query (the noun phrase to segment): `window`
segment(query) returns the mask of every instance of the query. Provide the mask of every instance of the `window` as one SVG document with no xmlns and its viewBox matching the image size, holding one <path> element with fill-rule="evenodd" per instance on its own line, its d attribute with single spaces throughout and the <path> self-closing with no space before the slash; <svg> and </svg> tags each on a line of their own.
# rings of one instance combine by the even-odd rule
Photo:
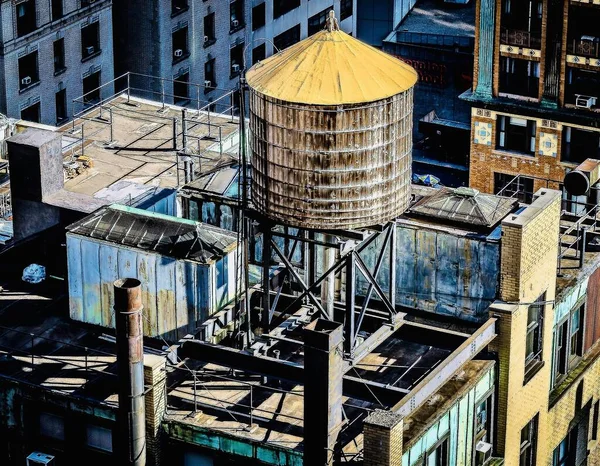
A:
<svg viewBox="0 0 600 466">
<path fill-rule="evenodd" d="M 273 15 L 275 19 L 279 17 L 300 6 L 300 0 L 275 0 L 273 3 Z"/>
<path fill-rule="evenodd" d="M 600 132 L 590 131 L 564 126 L 563 129 L 563 139 L 561 161 L 575 163 L 579 164 L 588 158 L 600 158 Z"/>
<path fill-rule="evenodd" d="M 82 58 L 82 60 L 87 59 L 100 53 L 99 25 L 97 21 L 93 23 L 86 26 L 81 29 Z"/>
<path fill-rule="evenodd" d="M 585 310 L 585 304 L 577 307 L 571 311 L 570 318 L 570 359 L 582 357 L 583 343 L 583 320 L 582 320 Z"/>
<path fill-rule="evenodd" d="M 434 447 L 428 451 L 425 457 L 425 466 L 448 466 L 448 438 L 445 438 Z"/>
<path fill-rule="evenodd" d="M 535 466 L 536 462 L 537 432 L 538 417 L 537 415 L 521 430 L 520 459 L 520 466 Z"/>
<path fill-rule="evenodd" d="M 62 18 L 64 13 L 63 10 L 63 0 L 52 0 L 52 20 L 56 20 Z"/>
<path fill-rule="evenodd" d="M 188 8 L 188 0 L 172 0 L 171 2 L 172 16 L 174 16 L 187 10 Z"/>
<path fill-rule="evenodd" d="M 254 48 L 252 52 L 252 63 L 253 65 L 258 62 L 264 60 L 266 57 L 266 46 L 264 43 Z"/>
<path fill-rule="evenodd" d="M 534 303 L 530 304 L 528 308 L 526 338 L 525 367 L 526 374 L 532 369 L 542 362 L 542 344 L 543 320 L 545 293 L 543 293 Z"/>
<path fill-rule="evenodd" d="M 276 49 L 278 51 L 282 50 L 296 43 L 300 40 L 300 26 L 299 24 L 274 37 L 273 42 Z"/>
<path fill-rule="evenodd" d="M 308 36 L 312 35 L 324 29 L 329 12 L 334 8 L 330 7 L 325 9 L 313 16 L 308 19 Z"/>
<path fill-rule="evenodd" d="M 230 32 L 234 32 L 239 30 L 244 27 L 244 4 L 243 0 L 235 0 L 230 3 Z"/>
<path fill-rule="evenodd" d="M 56 123 L 60 123 L 64 121 L 68 118 L 67 113 L 67 108 L 66 89 L 62 89 L 55 94 L 56 116 Z"/>
<path fill-rule="evenodd" d="M 598 433 L 600 418 L 600 401 L 596 401 L 593 408 L 592 418 L 591 435 L 592 440 L 598 440 Z"/>
<path fill-rule="evenodd" d="M 38 57 L 38 52 L 34 51 L 18 59 L 19 73 L 19 79 L 20 83 L 19 87 L 21 91 L 39 82 Z"/>
<path fill-rule="evenodd" d="M 205 63 L 205 73 L 204 71 L 205 79 L 205 93 L 210 91 L 217 86 L 215 74 L 215 59 L 211 59 Z"/>
<path fill-rule="evenodd" d="M 262 27 L 266 25 L 266 15 L 265 4 L 264 2 L 252 8 L 252 29 L 253 31 Z"/>
<path fill-rule="evenodd" d="M 487 398 L 477 403 L 475 407 L 475 444 L 480 441 L 483 441 L 488 443 L 492 443 L 492 415 L 493 397 L 491 393 Z"/>
<path fill-rule="evenodd" d="M 65 54 L 64 39 L 62 38 L 55 41 L 53 45 L 54 47 L 54 71 L 55 75 L 61 73 L 66 69 L 65 62 Z"/>
<path fill-rule="evenodd" d="M 541 35 L 543 11 L 543 0 L 503 0 L 501 23 L 502 32 L 501 41 L 506 44 L 539 49 L 541 46 Z"/>
<path fill-rule="evenodd" d="M 48 413 L 41 412 L 39 418 L 40 436 L 55 440 L 63 441 L 65 438 L 65 432 L 64 419 L 63 417 Z"/>
<path fill-rule="evenodd" d="M 92 104 L 96 103 L 100 101 L 100 71 L 91 74 L 83 79 L 83 98 L 85 104 Z"/>
<path fill-rule="evenodd" d="M 575 367 L 579 362 L 583 354 L 583 326 L 585 310 L 585 303 L 575 306 L 564 320 L 557 325 L 554 334 L 554 371 L 553 384 L 555 385 L 561 381 L 567 373 Z"/>
<path fill-rule="evenodd" d="M 353 0 L 341 0 L 340 5 L 340 21 L 342 21 L 352 16 L 353 12 Z"/>
<path fill-rule="evenodd" d="M 540 62 L 517 59 L 506 57 L 500 57 L 500 84 L 499 91 L 503 93 L 529 97 L 538 98 L 539 92 Z"/>
<path fill-rule="evenodd" d="M 241 43 L 230 49 L 230 76 L 233 77 L 239 75 L 241 69 L 243 65 L 243 59 L 244 43 Z"/>
<path fill-rule="evenodd" d="M 20 37 L 33 32 L 36 28 L 36 4 L 35 0 L 26 0 L 15 5 L 16 11 L 16 17 L 17 35 Z"/>
<path fill-rule="evenodd" d="M 173 64 L 180 62 L 186 58 L 190 55 L 188 47 L 188 30 L 187 26 L 186 26 L 172 33 L 172 42 Z"/>
<path fill-rule="evenodd" d="M 563 441 L 557 446 L 553 453 L 553 466 L 567 466 L 569 463 L 569 434 Z"/>
<path fill-rule="evenodd" d="M 568 348 L 568 329 L 569 321 L 567 320 L 558 326 L 555 332 L 555 357 L 554 361 L 555 369 L 555 373 L 554 378 L 555 382 L 561 379 L 561 377 L 567 374 L 568 368 L 568 360 L 567 356 Z"/>
<path fill-rule="evenodd" d="M 204 47 L 208 46 L 216 42 L 215 33 L 215 13 L 210 14 L 205 16 L 203 21 L 204 25 Z"/>
<path fill-rule="evenodd" d="M 40 103 L 38 102 L 22 110 L 21 111 L 21 119 L 27 121 L 32 122 L 39 123 L 41 118 L 40 115 L 41 114 L 40 109 Z"/>
<path fill-rule="evenodd" d="M 567 66 L 565 92 L 565 103 L 573 105 L 581 109 L 597 109 L 600 105 L 600 72 L 596 71 L 570 67 Z"/>
<path fill-rule="evenodd" d="M 500 115 L 497 121 L 497 149 L 501 149 L 509 151 L 519 152 L 525 155 L 535 156 L 536 136 L 536 122 L 532 120 Z"/>
<path fill-rule="evenodd" d="M 206 454 L 193 451 L 188 451 L 184 453 L 183 462 L 183 466 L 213 466 L 213 461 L 212 457 Z"/>
<path fill-rule="evenodd" d="M 86 432 L 86 442 L 87 446 L 99 450 L 107 452 L 113 452 L 112 439 L 112 432 L 110 429 L 94 425 L 87 425 Z"/>
<path fill-rule="evenodd" d="M 177 105 L 184 105 L 189 102 L 189 71 L 178 76 L 174 77 L 173 91 L 174 95 L 174 103 Z"/>
<path fill-rule="evenodd" d="M 496 194 L 508 197 L 515 197 L 521 202 L 529 204 L 533 201 L 533 197 L 534 179 L 523 176 L 518 176 L 501 173 L 494 173 L 494 194 Z"/>
</svg>

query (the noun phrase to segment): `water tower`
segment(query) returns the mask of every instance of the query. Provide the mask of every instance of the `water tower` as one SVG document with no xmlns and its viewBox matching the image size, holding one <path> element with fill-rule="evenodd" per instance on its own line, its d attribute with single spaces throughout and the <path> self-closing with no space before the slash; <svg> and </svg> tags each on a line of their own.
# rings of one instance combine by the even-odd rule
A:
<svg viewBox="0 0 600 466">
<path fill-rule="evenodd" d="M 258 211 L 276 222 L 306 229 L 334 230 L 351 229 L 384 223 L 402 214 L 410 202 L 413 90 L 418 75 L 410 66 L 391 56 L 367 45 L 340 30 L 334 17 L 330 15 L 326 29 L 253 66 L 246 75 L 249 88 L 250 134 L 252 157 L 252 201 Z"/>
</svg>

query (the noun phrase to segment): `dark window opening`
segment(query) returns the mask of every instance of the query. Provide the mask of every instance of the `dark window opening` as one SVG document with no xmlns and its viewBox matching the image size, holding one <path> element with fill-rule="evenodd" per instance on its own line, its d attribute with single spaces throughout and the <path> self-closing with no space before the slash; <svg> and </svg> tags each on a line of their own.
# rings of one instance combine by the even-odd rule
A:
<svg viewBox="0 0 600 466">
<path fill-rule="evenodd" d="M 38 53 L 36 50 L 20 58 L 18 62 L 19 70 L 19 89 L 23 90 L 39 82 Z"/>
<path fill-rule="evenodd" d="M 493 398 L 491 394 L 486 398 L 478 403 L 475 408 L 475 444 L 481 441 L 489 443 L 492 443 L 492 420 Z"/>
<path fill-rule="evenodd" d="M 518 176 L 501 173 L 494 173 L 494 194 L 516 198 L 523 203 L 530 204 L 533 199 L 533 195 L 534 179 L 523 176 Z"/>
<path fill-rule="evenodd" d="M 253 31 L 262 27 L 266 25 L 266 10 L 264 2 L 252 8 L 252 29 Z"/>
<path fill-rule="evenodd" d="M 53 45 L 54 51 L 54 71 L 56 75 L 66 69 L 65 62 L 65 52 L 64 39 L 61 38 L 55 41 Z"/>
<path fill-rule="evenodd" d="M 41 118 L 40 111 L 40 103 L 38 102 L 22 110 L 21 111 L 21 119 L 27 121 L 32 122 L 39 123 Z"/>
<path fill-rule="evenodd" d="M 187 10 L 189 6 L 188 5 L 188 0 L 172 0 L 171 3 L 172 15 L 176 15 Z"/>
<path fill-rule="evenodd" d="M 329 7 L 313 16 L 308 19 L 308 36 L 312 35 L 324 29 L 329 12 L 329 11 L 333 10 L 333 7 Z"/>
<path fill-rule="evenodd" d="M 505 116 L 499 116 L 497 122 L 497 149 L 512 151 L 527 155 L 535 155 L 536 135 L 536 122 L 532 120 L 528 120 L 521 118 Z"/>
<path fill-rule="evenodd" d="M 39 432 L 42 437 L 53 440 L 61 441 L 65 441 L 65 429 L 64 418 L 60 416 L 48 413 L 41 412 L 39 416 Z"/>
<path fill-rule="evenodd" d="M 62 18 L 64 14 L 63 5 L 63 0 L 52 0 L 52 20 L 56 20 Z"/>
<path fill-rule="evenodd" d="M 501 57 L 500 88 L 500 92 L 522 96 L 538 98 L 539 94 L 539 86 L 540 66 L 539 62 L 509 58 L 507 57 Z"/>
<path fill-rule="evenodd" d="M 184 27 L 172 33 L 172 42 L 173 64 L 181 61 L 190 56 L 188 45 L 188 27 Z"/>
<path fill-rule="evenodd" d="M 596 401 L 593 407 L 592 420 L 591 433 L 592 431 L 591 436 L 592 440 L 598 440 L 598 433 L 600 418 L 600 401 Z"/>
<path fill-rule="evenodd" d="M 83 98 L 85 104 L 92 104 L 96 103 L 100 101 L 100 71 L 91 74 L 83 79 L 83 91 L 84 95 Z"/>
<path fill-rule="evenodd" d="M 563 133 L 563 139 L 561 160 L 565 162 L 570 162 L 579 164 L 588 158 L 600 159 L 600 132 L 590 131 L 564 126 Z"/>
<path fill-rule="evenodd" d="M 342 21 L 352 16 L 353 14 L 353 0 L 341 0 L 340 5 L 340 21 Z"/>
<path fill-rule="evenodd" d="M 600 58 L 600 33 L 598 30 L 598 23 L 600 20 L 600 13 L 596 10 L 571 6 L 568 17 L 569 23 L 568 31 L 567 48 L 568 53 L 591 58 Z"/>
<path fill-rule="evenodd" d="M 244 26 L 244 4 L 243 0 L 235 0 L 230 3 L 230 32 L 234 32 L 243 28 Z"/>
<path fill-rule="evenodd" d="M 84 60 L 93 56 L 100 53 L 99 21 L 86 26 L 81 29 L 82 59 Z"/>
<path fill-rule="evenodd" d="M 535 466 L 536 462 L 537 437 L 538 423 L 538 417 L 537 415 L 521 430 L 520 459 L 520 466 Z"/>
<path fill-rule="evenodd" d="M 15 4 L 16 12 L 16 19 L 17 33 L 18 37 L 31 33 L 37 28 L 36 19 L 36 4 L 35 0 L 27 0 L 16 5 Z"/>
<path fill-rule="evenodd" d="M 55 94 L 56 116 L 56 120 L 58 124 L 68 118 L 67 113 L 67 106 L 66 89 L 62 89 Z"/>
<path fill-rule="evenodd" d="M 253 65 L 258 62 L 264 60 L 266 57 L 266 46 L 264 43 L 254 48 L 252 52 L 252 63 Z"/>
<path fill-rule="evenodd" d="M 542 293 L 535 302 L 529 305 L 528 310 L 528 316 L 526 332 L 525 370 L 526 375 L 540 365 L 542 361 L 543 333 L 543 320 L 545 303 L 544 303 L 546 294 Z"/>
<path fill-rule="evenodd" d="M 558 326 L 555 333 L 555 383 L 560 380 L 563 376 L 567 374 L 568 360 L 567 356 L 568 348 L 568 320 Z"/>
<path fill-rule="evenodd" d="M 502 5 L 501 28 L 501 41 L 505 44 L 537 49 L 541 48 L 541 37 L 543 10 L 543 0 L 503 0 Z"/>
<path fill-rule="evenodd" d="M 300 6 L 301 0 L 275 0 L 273 4 L 273 15 L 275 19 L 283 15 Z"/>
<path fill-rule="evenodd" d="M 244 43 L 241 43 L 230 49 L 230 76 L 233 77 L 239 75 L 241 69 L 243 65 L 243 59 Z"/>
<path fill-rule="evenodd" d="M 205 92 L 208 92 L 217 87 L 216 77 L 215 72 L 215 58 L 206 62 L 204 67 L 205 85 Z"/>
<path fill-rule="evenodd" d="M 435 447 L 428 451 L 425 457 L 425 466 L 447 466 L 449 462 L 448 438 L 445 438 L 435 446 Z"/>
<path fill-rule="evenodd" d="M 600 107 L 600 72 L 569 67 L 568 66 L 566 76 L 565 103 L 570 104 L 582 109 L 595 109 Z"/>
<path fill-rule="evenodd" d="M 173 90 L 174 98 L 174 105 L 186 105 L 189 101 L 189 72 L 186 73 L 174 78 Z"/>
<path fill-rule="evenodd" d="M 276 51 L 280 51 L 300 41 L 300 26 L 299 24 L 295 26 L 274 37 L 273 41 Z"/>
<path fill-rule="evenodd" d="M 570 435 L 567 435 L 556 448 L 553 453 L 553 466 L 569 466 L 572 464 L 570 460 Z"/>
<path fill-rule="evenodd" d="M 208 46 L 216 42 L 215 31 L 215 13 L 210 14 L 205 16 L 203 21 L 204 25 L 204 47 Z"/>
<path fill-rule="evenodd" d="M 99 450 L 105 452 L 113 452 L 112 437 L 112 432 L 110 429 L 99 426 L 88 424 L 86 427 L 86 445 L 91 448 L 95 450 Z"/>
</svg>

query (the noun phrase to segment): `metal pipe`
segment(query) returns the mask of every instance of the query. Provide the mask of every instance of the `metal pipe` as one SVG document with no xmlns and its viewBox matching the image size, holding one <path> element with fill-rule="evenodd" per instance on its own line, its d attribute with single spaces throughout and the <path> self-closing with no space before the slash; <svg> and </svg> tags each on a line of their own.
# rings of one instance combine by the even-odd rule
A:
<svg viewBox="0 0 600 466">
<path fill-rule="evenodd" d="M 119 427 L 120 431 L 119 444 L 120 465 L 145 466 L 146 460 L 145 409 L 144 384 L 142 307 L 141 296 L 141 284 L 138 279 L 126 278 L 114 281 L 114 306 L 116 323 L 117 345 L 117 356 L 119 383 L 118 397 L 119 401 Z"/>
</svg>

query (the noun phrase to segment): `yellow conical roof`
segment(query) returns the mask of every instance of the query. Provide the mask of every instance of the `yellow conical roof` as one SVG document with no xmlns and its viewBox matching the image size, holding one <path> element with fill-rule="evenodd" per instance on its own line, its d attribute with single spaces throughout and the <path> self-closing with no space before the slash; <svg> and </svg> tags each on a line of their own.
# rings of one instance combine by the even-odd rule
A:
<svg viewBox="0 0 600 466">
<path fill-rule="evenodd" d="M 400 93 L 412 87 L 417 82 L 417 74 L 413 68 L 394 57 L 365 44 L 340 30 L 323 30 L 253 66 L 247 73 L 247 81 L 250 87 L 267 96 L 289 102 L 323 105 L 355 104 L 380 100 Z"/>
</svg>

